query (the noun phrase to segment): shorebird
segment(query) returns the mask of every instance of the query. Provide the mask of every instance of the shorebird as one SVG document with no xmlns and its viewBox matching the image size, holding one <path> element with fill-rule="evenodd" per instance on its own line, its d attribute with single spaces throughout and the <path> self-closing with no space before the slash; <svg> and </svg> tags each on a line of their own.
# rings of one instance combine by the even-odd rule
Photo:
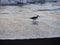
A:
<svg viewBox="0 0 60 45">
<path fill-rule="evenodd" d="M 37 25 L 38 25 L 38 21 L 35 20 L 39 19 L 37 18 L 41 16 L 37 15 L 38 16 L 30 17 L 31 20 L 32 18 L 32 24 Z"/>
<path fill-rule="evenodd" d="M 29 18 L 36 21 L 36 18 L 37 20 L 39 16 L 40 17 L 39 15 L 32 17 Z"/>
</svg>

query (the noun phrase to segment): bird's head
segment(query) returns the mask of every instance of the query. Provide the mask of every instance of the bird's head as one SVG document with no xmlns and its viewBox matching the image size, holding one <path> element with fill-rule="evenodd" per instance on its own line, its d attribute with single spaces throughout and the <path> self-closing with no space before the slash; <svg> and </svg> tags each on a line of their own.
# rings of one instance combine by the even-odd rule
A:
<svg viewBox="0 0 60 45">
<path fill-rule="evenodd" d="M 40 17 L 38 14 L 37 17 Z"/>
</svg>

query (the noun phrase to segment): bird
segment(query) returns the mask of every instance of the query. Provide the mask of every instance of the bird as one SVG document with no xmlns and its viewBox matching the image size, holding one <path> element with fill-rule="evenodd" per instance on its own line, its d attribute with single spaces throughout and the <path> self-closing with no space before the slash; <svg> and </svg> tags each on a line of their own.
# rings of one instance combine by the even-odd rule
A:
<svg viewBox="0 0 60 45">
<path fill-rule="evenodd" d="M 37 18 L 41 16 L 38 15 L 37 16 L 31 17 L 30 18 L 30 19 L 35 20 L 39 19 Z"/>
</svg>

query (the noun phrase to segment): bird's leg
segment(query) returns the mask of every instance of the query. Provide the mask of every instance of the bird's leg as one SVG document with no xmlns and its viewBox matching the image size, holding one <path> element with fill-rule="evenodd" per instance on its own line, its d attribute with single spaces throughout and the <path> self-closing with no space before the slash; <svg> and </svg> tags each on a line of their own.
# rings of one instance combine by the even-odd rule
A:
<svg viewBox="0 0 60 45">
<path fill-rule="evenodd" d="M 33 22 L 36 22 L 36 20 L 33 20 Z"/>
<path fill-rule="evenodd" d="M 38 24 L 36 20 L 34 20 L 33 19 L 32 24 L 37 25 Z"/>
</svg>

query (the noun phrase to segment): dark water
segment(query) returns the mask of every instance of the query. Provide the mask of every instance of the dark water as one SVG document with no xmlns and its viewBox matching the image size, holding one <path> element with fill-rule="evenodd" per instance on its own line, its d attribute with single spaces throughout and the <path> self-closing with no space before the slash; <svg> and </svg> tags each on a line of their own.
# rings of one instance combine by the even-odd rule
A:
<svg viewBox="0 0 60 45">
<path fill-rule="evenodd" d="M 27 4 L 0 4 L 0 6 L 22 6 Z"/>
<path fill-rule="evenodd" d="M 53 11 L 60 10 L 60 8 L 55 8 L 57 9 L 49 9 L 37 10 L 38 11 Z"/>
</svg>

